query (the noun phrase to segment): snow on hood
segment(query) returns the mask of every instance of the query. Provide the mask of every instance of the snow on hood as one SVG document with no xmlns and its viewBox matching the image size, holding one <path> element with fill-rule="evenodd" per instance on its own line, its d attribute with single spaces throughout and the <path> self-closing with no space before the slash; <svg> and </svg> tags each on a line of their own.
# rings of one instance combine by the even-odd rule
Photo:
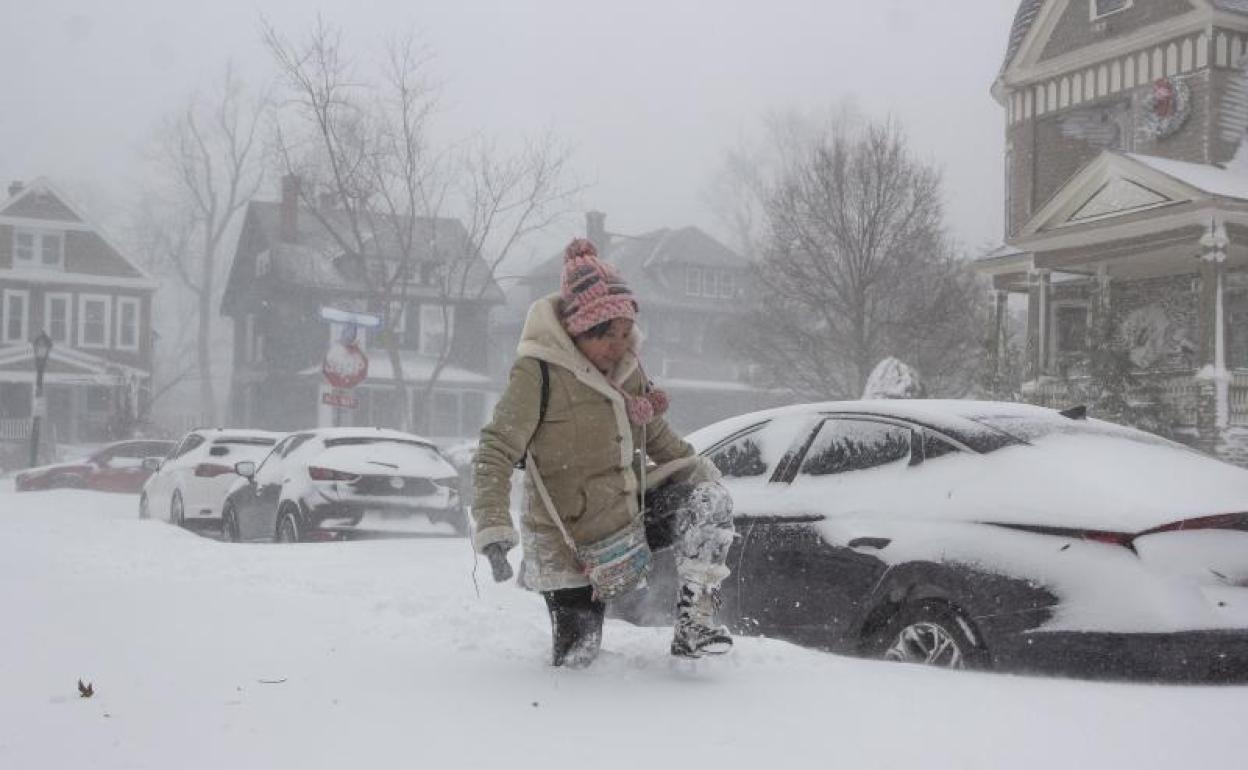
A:
<svg viewBox="0 0 1248 770">
<path fill-rule="evenodd" d="M 455 469 L 432 448 L 408 442 L 382 440 L 364 444 L 354 444 L 331 446 L 309 459 L 308 464 L 356 474 L 395 475 L 436 479 L 457 476 Z"/>
</svg>

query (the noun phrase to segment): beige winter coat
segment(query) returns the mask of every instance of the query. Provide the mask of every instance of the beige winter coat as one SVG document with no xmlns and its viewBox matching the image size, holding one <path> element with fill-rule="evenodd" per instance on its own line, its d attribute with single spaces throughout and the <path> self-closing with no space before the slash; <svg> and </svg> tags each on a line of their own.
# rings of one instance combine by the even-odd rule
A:
<svg viewBox="0 0 1248 770">
<path fill-rule="evenodd" d="M 523 546 L 521 584 L 533 590 L 545 591 L 589 585 L 575 558 L 526 474 L 524 507 L 518 537 L 510 515 L 510 481 L 514 466 L 528 447 L 557 512 L 574 541 L 581 546 L 619 531 L 638 515 L 639 459 L 633 451 L 644 442 L 647 457 L 658 465 L 695 454 L 660 416 L 643 428 L 629 424 L 623 398 L 611 381 L 630 394 L 641 394 L 646 380 L 631 354 L 610 374 L 611 382 L 582 355 L 557 319 L 557 294 L 535 302 L 529 310 L 508 384 L 494 410 L 492 421 L 483 428 L 474 465 L 474 544 L 478 551 L 492 543 Z M 538 425 L 541 394 L 541 376 L 538 358 L 549 363 L 549 394 L 545 419 Z"/>
</svg>

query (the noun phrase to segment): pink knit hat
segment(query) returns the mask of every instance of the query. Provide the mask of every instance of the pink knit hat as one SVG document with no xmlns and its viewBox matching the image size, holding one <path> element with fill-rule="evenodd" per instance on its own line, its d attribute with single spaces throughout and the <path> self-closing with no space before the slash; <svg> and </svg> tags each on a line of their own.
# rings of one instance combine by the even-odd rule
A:
<svg viewBox="0 0 1248 770">
<path fill-rule="evenodd" d="M 638 306 L 631 291 L 616 270 L 606 262 L 599 260 L 595 246 L 587 239 L 575 239 L 566 247 L 561 286 L 562 305 L 561 320 L 569 336 L 575 336 L 605 321 L 617 318 L 636 319 Z"/>
</svg>

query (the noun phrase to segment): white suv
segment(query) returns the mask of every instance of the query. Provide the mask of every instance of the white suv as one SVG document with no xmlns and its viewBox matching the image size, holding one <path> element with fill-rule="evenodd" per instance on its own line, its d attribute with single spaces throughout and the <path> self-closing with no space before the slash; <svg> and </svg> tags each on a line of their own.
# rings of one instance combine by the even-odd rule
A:
<svg viewBox="0 0 1248 770">
<path fill-rule="evenodd" d="M 140 518 L 161 517 L 180 527 L 189 524 L 220 524 L 221 506 L 234 478 L 234 463 L 247 460 L 259 462 L 285 434 L 259 430 L 212 428 L 200 428 L 191 431 L 179 442 L 176 449 L 162 461 L 143 487 L 140 497 Z"/>
</svg>

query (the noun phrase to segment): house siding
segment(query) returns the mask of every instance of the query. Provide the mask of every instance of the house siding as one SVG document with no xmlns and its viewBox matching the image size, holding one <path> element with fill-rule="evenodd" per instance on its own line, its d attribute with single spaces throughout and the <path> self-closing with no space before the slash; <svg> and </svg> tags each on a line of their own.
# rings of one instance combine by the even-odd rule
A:
<svg viewBox="0 0 1248 770">
<path fill-rule="evenodd" d="M 1091 0 L 1070 0 L 1052 32 L 1042 51 L 1039 60 L 1046 61 L 1088 47 L 1102 44 L 1108 40 L 1126 35 L 1152 25 L 1164 22 L 1194 10 L 1193 5 L 1185 0 L 1136 0 L 1131 7 L 1104 17 L 1098 23 L 1091 20 Z"/>
</svg>

